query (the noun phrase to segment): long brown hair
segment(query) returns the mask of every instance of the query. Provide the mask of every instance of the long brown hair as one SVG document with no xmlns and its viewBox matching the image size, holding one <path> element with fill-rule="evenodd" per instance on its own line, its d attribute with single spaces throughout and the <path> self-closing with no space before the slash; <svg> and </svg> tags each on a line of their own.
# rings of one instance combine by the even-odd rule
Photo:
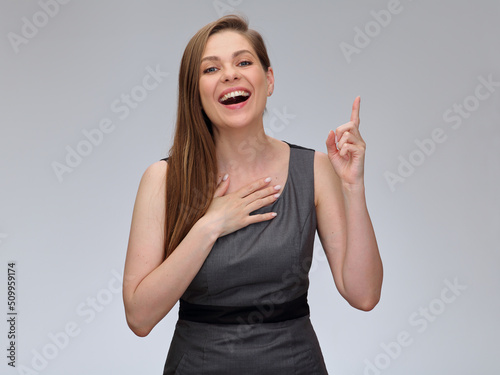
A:
<svg viewBox="0 0 500 375">
<path fill-rule="evenodd" d="M 166 258 L 173 252 L 192 227 L 206 212 L 212 201 L 217 182 L 216 176 L 218 172 L 212 125 L 202 107 L 199 89 L 200 67 L 202 55 L 209 37 L 216 33 L 227 30 L 239 32 L 245 37 L 253 47 L 265 72 L 270 66 L 270 62 L 262 36 L 254 30 L 248 28 L 248 22 L 240 16 L 230 15 L 221 18 L 207 25 L 198 31 L 189 42 L 184 52 L 180 67 L 177 117 L 175 133 L 173 144 L 169 152 L 166 188 L 165 253 Z"/>
</svg>

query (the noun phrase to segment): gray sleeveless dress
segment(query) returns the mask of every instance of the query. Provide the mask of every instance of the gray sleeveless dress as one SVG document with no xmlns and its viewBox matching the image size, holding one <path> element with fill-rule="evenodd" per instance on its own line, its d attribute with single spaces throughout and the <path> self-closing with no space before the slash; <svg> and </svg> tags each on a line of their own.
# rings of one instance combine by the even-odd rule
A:
<svg viewBox="0 0 500 375">
<path fill-rule="evenodd" d="M 240 316 L 235 324 L 210 323 L 178 319 L 164 368 L 165 375 L 326 375 L 327 371 L 318 341 L 308 314 L 297 318 L 274 322 L 263 322 L 264 319 L 292 301 L 307 293 L 309 285 L 308 273 L 311 265 L 316 227 L 316 214 L 314 202 L 314 150 L 290 144 L 290 156 L 288 177 L 280 197 L 271 205 L 258 209 L 255 213 L 275 211 L 279 214 L 272 220 L 253 224 L 218 239 L 202 267 L 181 298 L 181 302 L 209 306 L 255 306 L 253 310 Z"/>
</svg>

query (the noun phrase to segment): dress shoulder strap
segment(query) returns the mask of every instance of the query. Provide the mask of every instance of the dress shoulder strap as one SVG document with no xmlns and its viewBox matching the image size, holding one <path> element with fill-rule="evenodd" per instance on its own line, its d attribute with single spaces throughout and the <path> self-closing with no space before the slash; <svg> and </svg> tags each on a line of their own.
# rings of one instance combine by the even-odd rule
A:
<svg viewBox="0 0 500 375">
<path fill-rule="evenodd" d="M 299 204 L 305 211 L 309 212 L 310 207 L 314 207 L 314 160 L 315 150 L 313 149 L 288 143 L 289 142 L 283 141 L 290 146 L 290 157 L 289 172 L 287 184 L 290 183 L 290 188 L 293 188 L 294 194 L 298 199 Z"/>
<path fill-rule="evenodd" d="M 314 149 L 308 148 L 301 146 L 297 146 L 299 145 L 292 144 L 283 140 L 283 142 L 287 143 L 291 148 L 301 149 L 304 150 L 315 151 Z"/>
</svg>

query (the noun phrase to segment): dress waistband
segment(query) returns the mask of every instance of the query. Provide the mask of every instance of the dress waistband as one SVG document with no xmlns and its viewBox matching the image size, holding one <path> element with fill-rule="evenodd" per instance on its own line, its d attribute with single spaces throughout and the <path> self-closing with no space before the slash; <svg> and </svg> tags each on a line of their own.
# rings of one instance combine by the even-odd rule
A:
<svg viewBox="0 0 500 375">
<path fill-rule="evenodd" d="M 241 306 L 221 306 L 211 305 L 193 304 L 181 299 L 179 301 L 179 319 L 203 323 L 222 324 L 248 324 L 271 323 L 279 322 L 298 318 L 309 315 L 310 311 L 307 301 L 307 292 L 294 300 L 278 304 L 268 303 L 259 305 Z"/>
</svg>

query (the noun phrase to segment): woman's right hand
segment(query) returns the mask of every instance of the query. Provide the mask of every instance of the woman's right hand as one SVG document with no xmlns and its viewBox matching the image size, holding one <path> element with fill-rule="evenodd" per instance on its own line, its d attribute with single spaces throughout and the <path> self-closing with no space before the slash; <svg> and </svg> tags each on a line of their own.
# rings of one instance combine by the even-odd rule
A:
<svg viewBox="0 0 500 375">
<path fill-rule="evenodd" d="M 280 185 L 268 186 L 271 180 L 269 177 L 260 179 L 232 193 L 225 195 L 229 185 L 229 177 L 225 178 L 219 184 L 216 190 L 211 204 L 204 217 L 216 227 L 220 237 L 224 236 L 238 230 L 251 224 L 268 220 L 274 218 L 277 214 L 274 212 L 250 215 L 250 213 L 260 208 L 273 203 L 279 196 Z"/>
</svg>

